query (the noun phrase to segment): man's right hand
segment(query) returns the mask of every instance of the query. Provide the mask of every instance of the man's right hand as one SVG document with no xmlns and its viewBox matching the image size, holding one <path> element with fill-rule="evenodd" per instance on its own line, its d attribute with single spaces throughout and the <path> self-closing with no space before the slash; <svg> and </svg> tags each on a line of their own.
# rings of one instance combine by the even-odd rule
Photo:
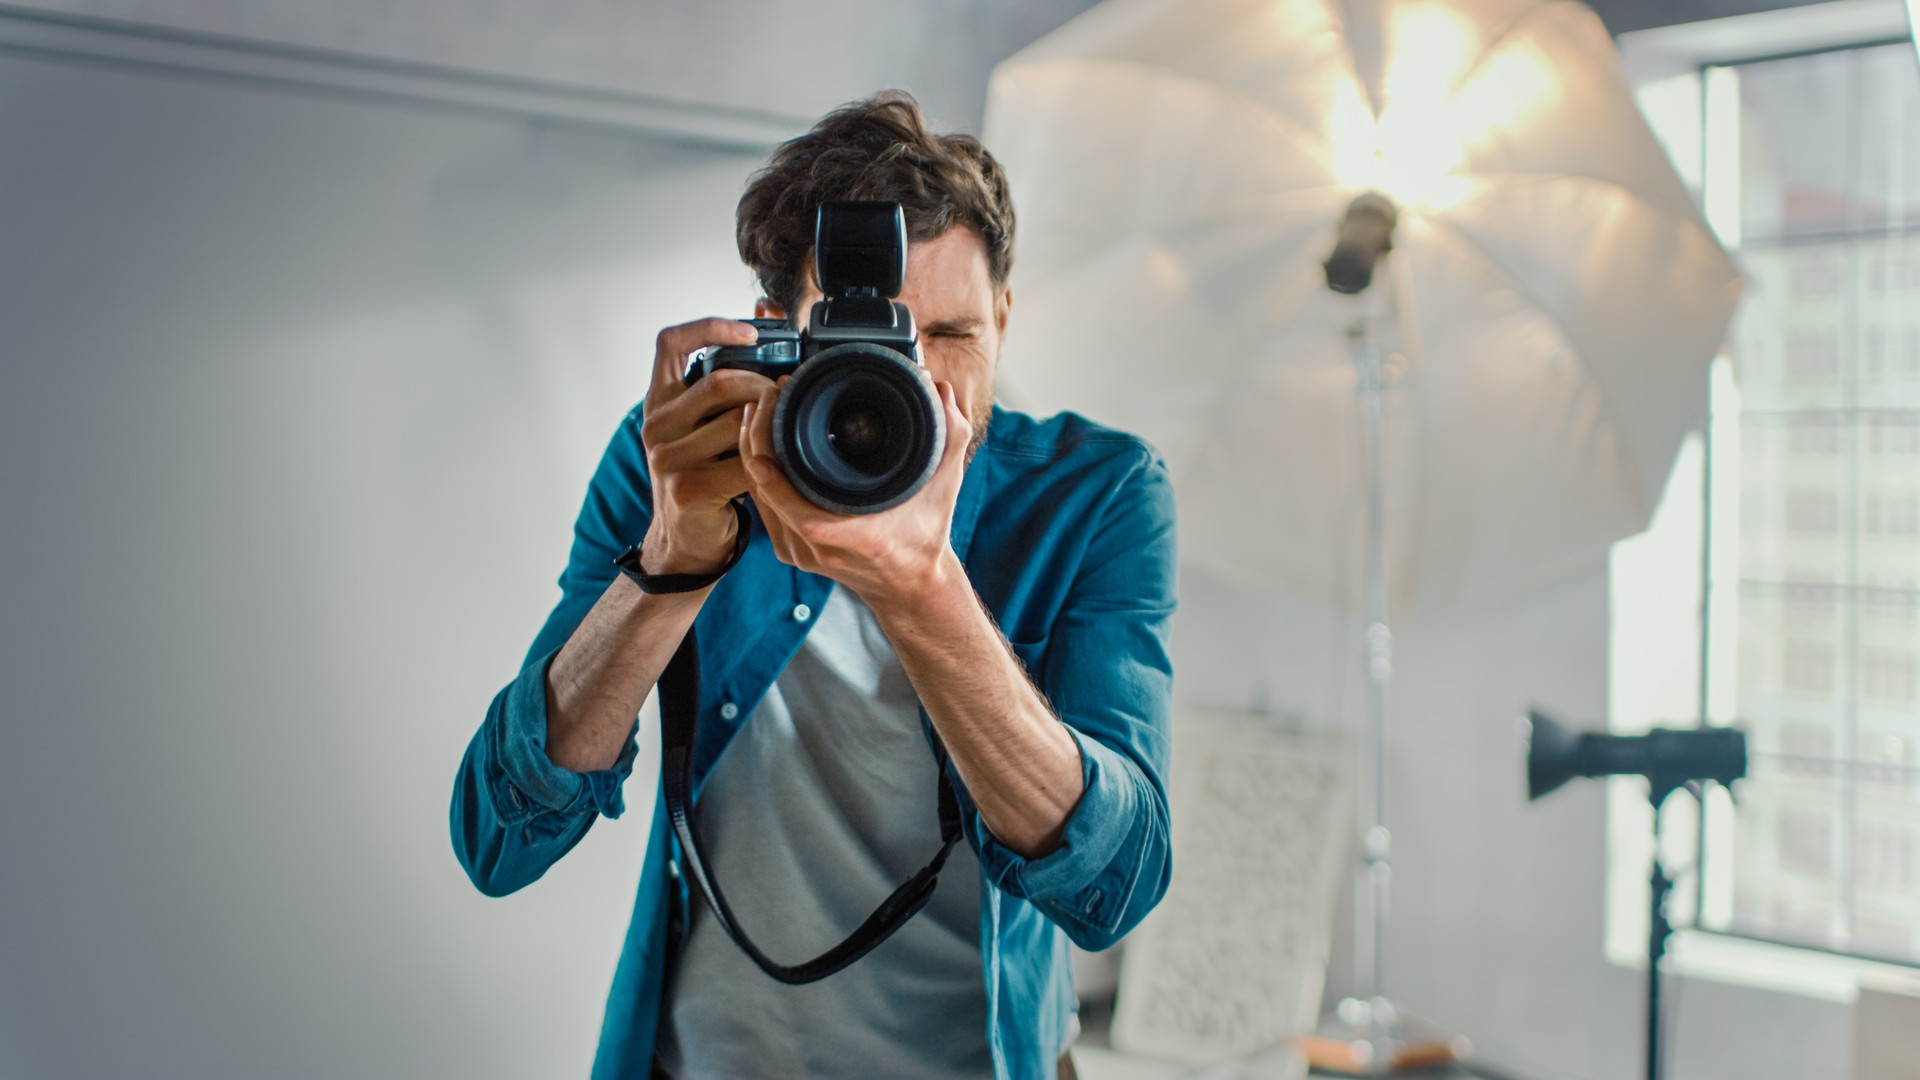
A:
<svg viewBox="0 0 1920 1080">
<path fill-rule="evenodd" d="M 652 383 L 643 407 L 642 439 L 651 479 L 654 512 L 642 550 L 642 568 L 647 574 L 713 573 L 726 563 L 739 525 L 728 502 L 751 487 L 739 451 L 742 408 L 774 383 L 757 373 L 731 369 L 714 372 L 688 387 L 683 378 L 690 354 L 706 346 L 753 344 L 758 331 L 746 322 L 714 317 L 667 328 L 658 335 Z"/>
</svg>

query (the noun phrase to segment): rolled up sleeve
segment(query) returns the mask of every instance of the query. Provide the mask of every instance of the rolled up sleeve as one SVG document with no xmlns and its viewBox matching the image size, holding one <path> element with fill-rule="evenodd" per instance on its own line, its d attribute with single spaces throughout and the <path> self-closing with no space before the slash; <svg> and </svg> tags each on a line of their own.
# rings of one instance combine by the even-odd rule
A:
<svg viewBox="0 0 1920 1080">
<path fill-rule="evenodd" d="M 552 763 L 546 749 L 547 720 L 546 672 L 558 649 L 535 660 L 495 698 L 486 722 L 494 726 L 493 760 L 487 763 L 497 810 L 504 820 L 523 819 L 546 812 L 576 814 L 591 811 L 616 819 L 624 810 L 620 786 L 628 776 L 637 747 L 631 737 L 613 768 L 580 774 Z"/>
<path fill-rule="evenodd" d="M 618 818 L 624 810 L 622 790 L 638 751 L 633 728 L 612 768 L 581 774 L 552 763 L 547 751 L 548 708 L 547 673 L 553 659 L 615 577 L 614 556 L 646 531 L 650 493 L 639 436 L 638 409 L 624 418 L 595 473 L 577 522 L 568 566 L 560 579 L 562 595 L 537 636 L 519 673 L 493 698 L 456 774 L 450 813 L 450 830 L 456 855 L 476 887 L 489 896 L 506 895 L 536 880 L 583 838 L 596 817 Z"/>
<path fill-rule="evenodd" d="M 1170 821 L 1164 778 L 1169 763 L 1171 679 L 1169 636 L 1175 607 L 1176 557 L 1173 493 L 1164 463 L 1142 446 L 1139 460 L 1117 485 L 1044 647 L 1014 647 L 1079 747 L 1085 792 L 1065 823 L 1060 846 L 1040 858 L 1024 858 L 995 839 L 976 813 L 968 815 L 984 873 L 1001 889 L 1031 901 L 1083 948 L 1101 950 L 1120 940 L 1161 900 L 1171 876 Z"/>
</svg>

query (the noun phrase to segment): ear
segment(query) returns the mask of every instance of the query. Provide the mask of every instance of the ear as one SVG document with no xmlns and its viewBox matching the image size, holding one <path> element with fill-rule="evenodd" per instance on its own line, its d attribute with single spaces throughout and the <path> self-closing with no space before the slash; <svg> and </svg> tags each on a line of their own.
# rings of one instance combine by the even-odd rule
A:
<svg viewBox="0 0 1920 1080">
<path fill-rule="evenodd" d="M 1002 288 L 994 306 L 994 316 L 999 336 L 1004 337 L 1006 333 L 1009 320 L 1012 300 L 1012 294 L 1010 285 Z"/>
<path fill-rule="evenodd" d="M 787 314 L 782 306 L 765 297 L 757 298 L 755 306 L 755 317 L 766 319 L 787 319 Z"/>
</svg>

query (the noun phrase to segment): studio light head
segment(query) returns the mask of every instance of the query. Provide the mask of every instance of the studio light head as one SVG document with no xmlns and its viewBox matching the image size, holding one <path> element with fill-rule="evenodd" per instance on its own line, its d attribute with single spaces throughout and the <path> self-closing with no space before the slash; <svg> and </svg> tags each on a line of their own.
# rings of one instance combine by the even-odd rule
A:
<svg viewBox="0 0 1920 1080">
<path fill-rule="evenodd" d="M 1746 775 L 1747 758 L 1744 732 L 1731 728 L 1671 730 L 1655 729 L 1641 735 L 1615 735 L 1571 731 L 1536 708 L 1529 712 L 1528 797 L 1536 800 L 1576 776 L 1643 775 L 1650 781 L 1652 800 L 1657 807 L 1667 795 L 1691 781 L 1712 780 L 1727 785 Z"/>
<path fill-rule="evenodd" d="M 1660 859 L 1660 809 L 1667 796 L 1691 782 L 1713 780 L 1727 786 L 1746 775 L 1747 757 L 1744 732 L 1734 728 L 1654 729 L 1638 736 L 1571 731 L 1534 707 L 1525 718 L 1529 727 L 1528 778 L 1529 799 L 1537 799 L 1577 776 L 1643 775 L 1648 778 L 1653 836 L 1648 932 L 1646 1075 L 1649 1080 L 1660 1080 L 1662 1073 L 1662 1045 L 1661 964 L 1672 929 L 1665 907 L 1673 883 Z"/>
<path fill-rule="evenodd" d="M 1370 285 L 1376 264 L 1392 247 L 1392 235 L 1397 223 L 1397 211 L 1393 203 L 1382 195 L 1369 192 L 1356 197 L 1349 205 L 1339 228 L 1336 247 L 1323 265 L 1328 286 L 1335 292 L 1352 295 L 1362 292 Z"/>
</svg>

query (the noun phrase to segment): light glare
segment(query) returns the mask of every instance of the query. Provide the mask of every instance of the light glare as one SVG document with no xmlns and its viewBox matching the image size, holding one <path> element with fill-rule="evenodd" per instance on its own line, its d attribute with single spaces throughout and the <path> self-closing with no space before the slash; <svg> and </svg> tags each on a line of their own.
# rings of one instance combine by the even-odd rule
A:
<svg viewBox="0 0 1920 1080">
<path fill-rule="evenodd" d="M 1458 13 L 1439 5 L 1419 5 L 1396 13 L 1389 29 L 1389 63 L 1382 80 L 1383 107 L 1377 118 L 1357 84 L 1334 92 L 1327 127 L 1334 140 L 1333 169 L 1343 185 L 1358 190 L 1377 190 L 1409 209 L 1440 210 L 1459 202 L 1472 191 L 1472 182 L 1461 173 L 1471 147 L 1521 126 L 1557 98 L 1558 82 L 1556 72 L 1533 50 L 1515 47 L 1481 58 L 1472 25 Z"/>
</svg>

